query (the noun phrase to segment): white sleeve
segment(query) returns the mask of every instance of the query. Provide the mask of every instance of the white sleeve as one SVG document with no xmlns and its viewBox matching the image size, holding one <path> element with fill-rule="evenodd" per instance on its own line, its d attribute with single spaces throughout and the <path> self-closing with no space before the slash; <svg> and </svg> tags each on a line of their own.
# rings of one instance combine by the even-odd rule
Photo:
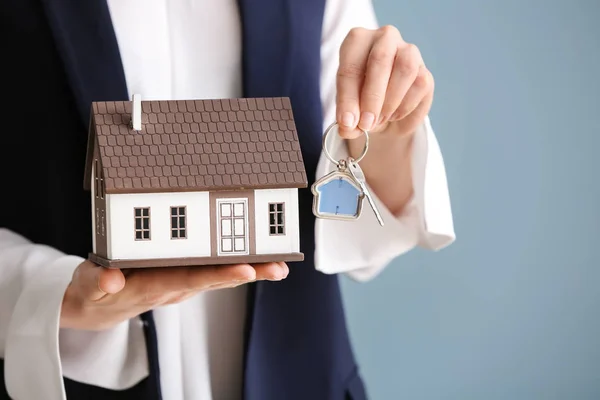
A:
<svg viewBox="0 0 600 400">
<path fill-rule="evenodd" d="M 0 228 L 0 327 L 0 356 L 5 362 L 5 384 L 10 397 L 21 400 L 39 399 L 58 400 L 65 399 L 63 376 L 79 382 L 114 389 L 121 389 L 131 386 L 149 374 L 142 327 L 139 320 L 126 321 L 113 329 L 101 332 L 80 331 L 59 329 L 60 312 L 65 291 L 71 280 L 73 272 L 83 259 L 79 257 L 66 255 L 48 246 L 35 244 L 7 229 Z"/>
<path fill-rule="evenodd" d="M 365 281 L 371 279 L 381 272 L 392 260 L 417 246 L 433 250 L 439 250 L 453 242 L 455 237 L 449 194 L 443 158 L 428 116 L 415 133 L 412 160 L 414 195 L 402 216 L 395 217 L 371 190 L 372 195 L 385 222 L 384 228 L 379 225 L 369 205 L 365 203 L 361 217 L 354 222 L 317 219 L 315 229 L 316 246 L 315 259 L 316 269 L 328 274 L 343 273 L 358 281 Z M 328 0 L 326 4 L 321 55 L 322 61 L 321 89 L 324 112 L 324 129 L 335 120 L 336 73 L 339 65 L 339 47 L 347 34 L 353 27 L 378 28 L 376 17 L 370 0 Z M 347 148 L 340 139 L 334 141 L 330 151 L 335 159 L 347 158 Z M 336 168 L 322 155 L 317 170 L 317 179 Z"/>
</svg>

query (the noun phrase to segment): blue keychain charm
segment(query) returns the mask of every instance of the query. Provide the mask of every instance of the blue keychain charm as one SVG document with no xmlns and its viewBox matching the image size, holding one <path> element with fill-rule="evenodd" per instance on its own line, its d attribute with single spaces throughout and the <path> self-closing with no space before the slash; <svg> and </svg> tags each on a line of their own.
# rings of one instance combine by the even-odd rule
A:
<svg viewBox="0 0 600 400">
<path fill-rule="evenodd" d="M 337 167 L 338 169 L 326 175 L 315 183 L 312 187 L 312 191 L 314 196 L 313 209 L 315 216 L 322 218 L 328 218 L 344 220 L 352 220 L 356 219 L 360 216 L 362 209 L 362 203 L 364 196 L 361 189 L 347 169 L 347 160 L 339 160 Z"/>
<path fill-rule="evenodd" d="M 327 134 L 338 124 L 332 123 L 323 135 L 323 151 L 326 156 L 337 168 L 314 183 L 311 188 L 314 197 L 313 204 L 313 213 L 316 217 L 324 219 L 349 220 L 355 220 L 360 217 L 363 205 L 363 198 L 367 199 L 376 216 L 379 223 L 383 227 L 383 220 L 367 188 L 364 175 L 358 163 L 367 154 L 369 142 L 369 136 L 367 131 L 363 131 L 366 136 L 365 148 L 360 156 L 355 160 L 351 158 L 337 161 L 332 158 L 327 148 Z"/>
</svg>

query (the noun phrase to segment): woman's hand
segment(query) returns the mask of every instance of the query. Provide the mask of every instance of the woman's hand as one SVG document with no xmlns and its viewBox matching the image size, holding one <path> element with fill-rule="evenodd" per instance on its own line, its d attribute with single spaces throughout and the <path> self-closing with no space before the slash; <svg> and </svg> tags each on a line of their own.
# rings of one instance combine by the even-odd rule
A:
<svg viewBox="0 0 600 400">
<path fill-rule="evenodd" d="M 385 132 L 391 122 L 394 126 L 389 131 L 398 134 L 411 134 L 424 119 L 429 111 L 433 100 L 434 84 L 433 77 L 426 67 L 417 46 L 404 41 L 399 31 L 393 26 L 385 26 L 375 30 L 356 28 L 350 31 L 340 48 L 340 63 L 337 78 L 337 120 L 341 137 L 350 139 L 360 136 L 358 128 L 372 132 Z"/>
<path fill-rule="evenodd" d="M 77 267 L 63 299 L 60 324 L 61 328 L 92 330 L 100 330 L 107 329 L 156 307 L 180 302 L 202 291 L 230 288 L 258 280 L 281 280 L 288 276 L 289 270 L 285 263 L 269 263 L 252 266 L 247 264 L 190 267 L 182 268 L 154 268 L 130 270 L 125 276 L 121 270 L 103 268 L 89 261 L 85 261 Z"/>
</svg>

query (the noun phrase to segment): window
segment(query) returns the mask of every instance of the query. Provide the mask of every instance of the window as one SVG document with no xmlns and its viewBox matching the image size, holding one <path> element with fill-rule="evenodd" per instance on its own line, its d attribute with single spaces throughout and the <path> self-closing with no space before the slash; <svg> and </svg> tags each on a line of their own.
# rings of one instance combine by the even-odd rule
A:
<svg viewBox="0 0 600 400">
<path fill-rule="evenodd" d="M 269 203 L 269 219 L 270 235 L 285 235 L 284 212 L 284 203 Z"/>
<path fill-rule="evenodd" d="M 100 189 L 99 170 L 99 164 L 97 159 L 95 159 L 94 162 L 94 172 L 95 196 L 97 199 L 100 195 Z M 99 214 L 98 212 L 97 215 Z"/>
<path fill-rule="evenodd" d="M 101 168 L 100 175 L 100 198 L 104 200 L 105 190 L 104 173 L 102 169 Z"/>
<path fill-rule="evenodd" d="M 95 213 L 96 219 L 96 231 L 97 235 L 100 235 L 100 226 L 101 224 L 99 216 L 100 216 L 99 208 L 96 208 L 96 215 Z"/>
<path fill-rule="evenodd" d="M 105 212 L 103 208 L 101 211 L 101 235 L 104 236 L 105 236 Z"/>
<path fill-rule="evenodd" d="M 134 208 L 135 224 L 135 240 L 150 240 L 150 207 L 144 208 Z"/>
<path fill-rule="evenodd" d="M 100 210 L 99 208 L 96 208 L 96 231 L 97 235 L 105 236 L 105 213 L 104 209 Z"/>
<path fill-rule="evenodd" d="M 186 207 L 182 206 L 177 207 L 171 207 L 171 239 L 186 239 Z"/>
<path fill-rule="evenodd" d="M 95 159 L 94 162 L 95 196 L 95 197 L 103 199 L 104 197 L 104 178 L 102 169 L 99 164 L 98 159 Z"/>
</svg>

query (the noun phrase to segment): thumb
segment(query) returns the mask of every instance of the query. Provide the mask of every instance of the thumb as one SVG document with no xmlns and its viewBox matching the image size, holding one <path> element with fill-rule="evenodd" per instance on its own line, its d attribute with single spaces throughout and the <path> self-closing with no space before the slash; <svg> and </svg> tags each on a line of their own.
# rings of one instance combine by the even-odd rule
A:
<svg viewBox="0 0 600 400">
<path fill-rule="evenodd" d="M 76 286 L 80 294 L 84 300 L 93 301 L 97 301 L 108 295 L 120 292 L 125 287 L 125 278 L 121 270 L 105 268 L 97 265 L 89 261 L 85 261 L 78 267 L 73 280 L 74 286 Z"/>
</svg>

